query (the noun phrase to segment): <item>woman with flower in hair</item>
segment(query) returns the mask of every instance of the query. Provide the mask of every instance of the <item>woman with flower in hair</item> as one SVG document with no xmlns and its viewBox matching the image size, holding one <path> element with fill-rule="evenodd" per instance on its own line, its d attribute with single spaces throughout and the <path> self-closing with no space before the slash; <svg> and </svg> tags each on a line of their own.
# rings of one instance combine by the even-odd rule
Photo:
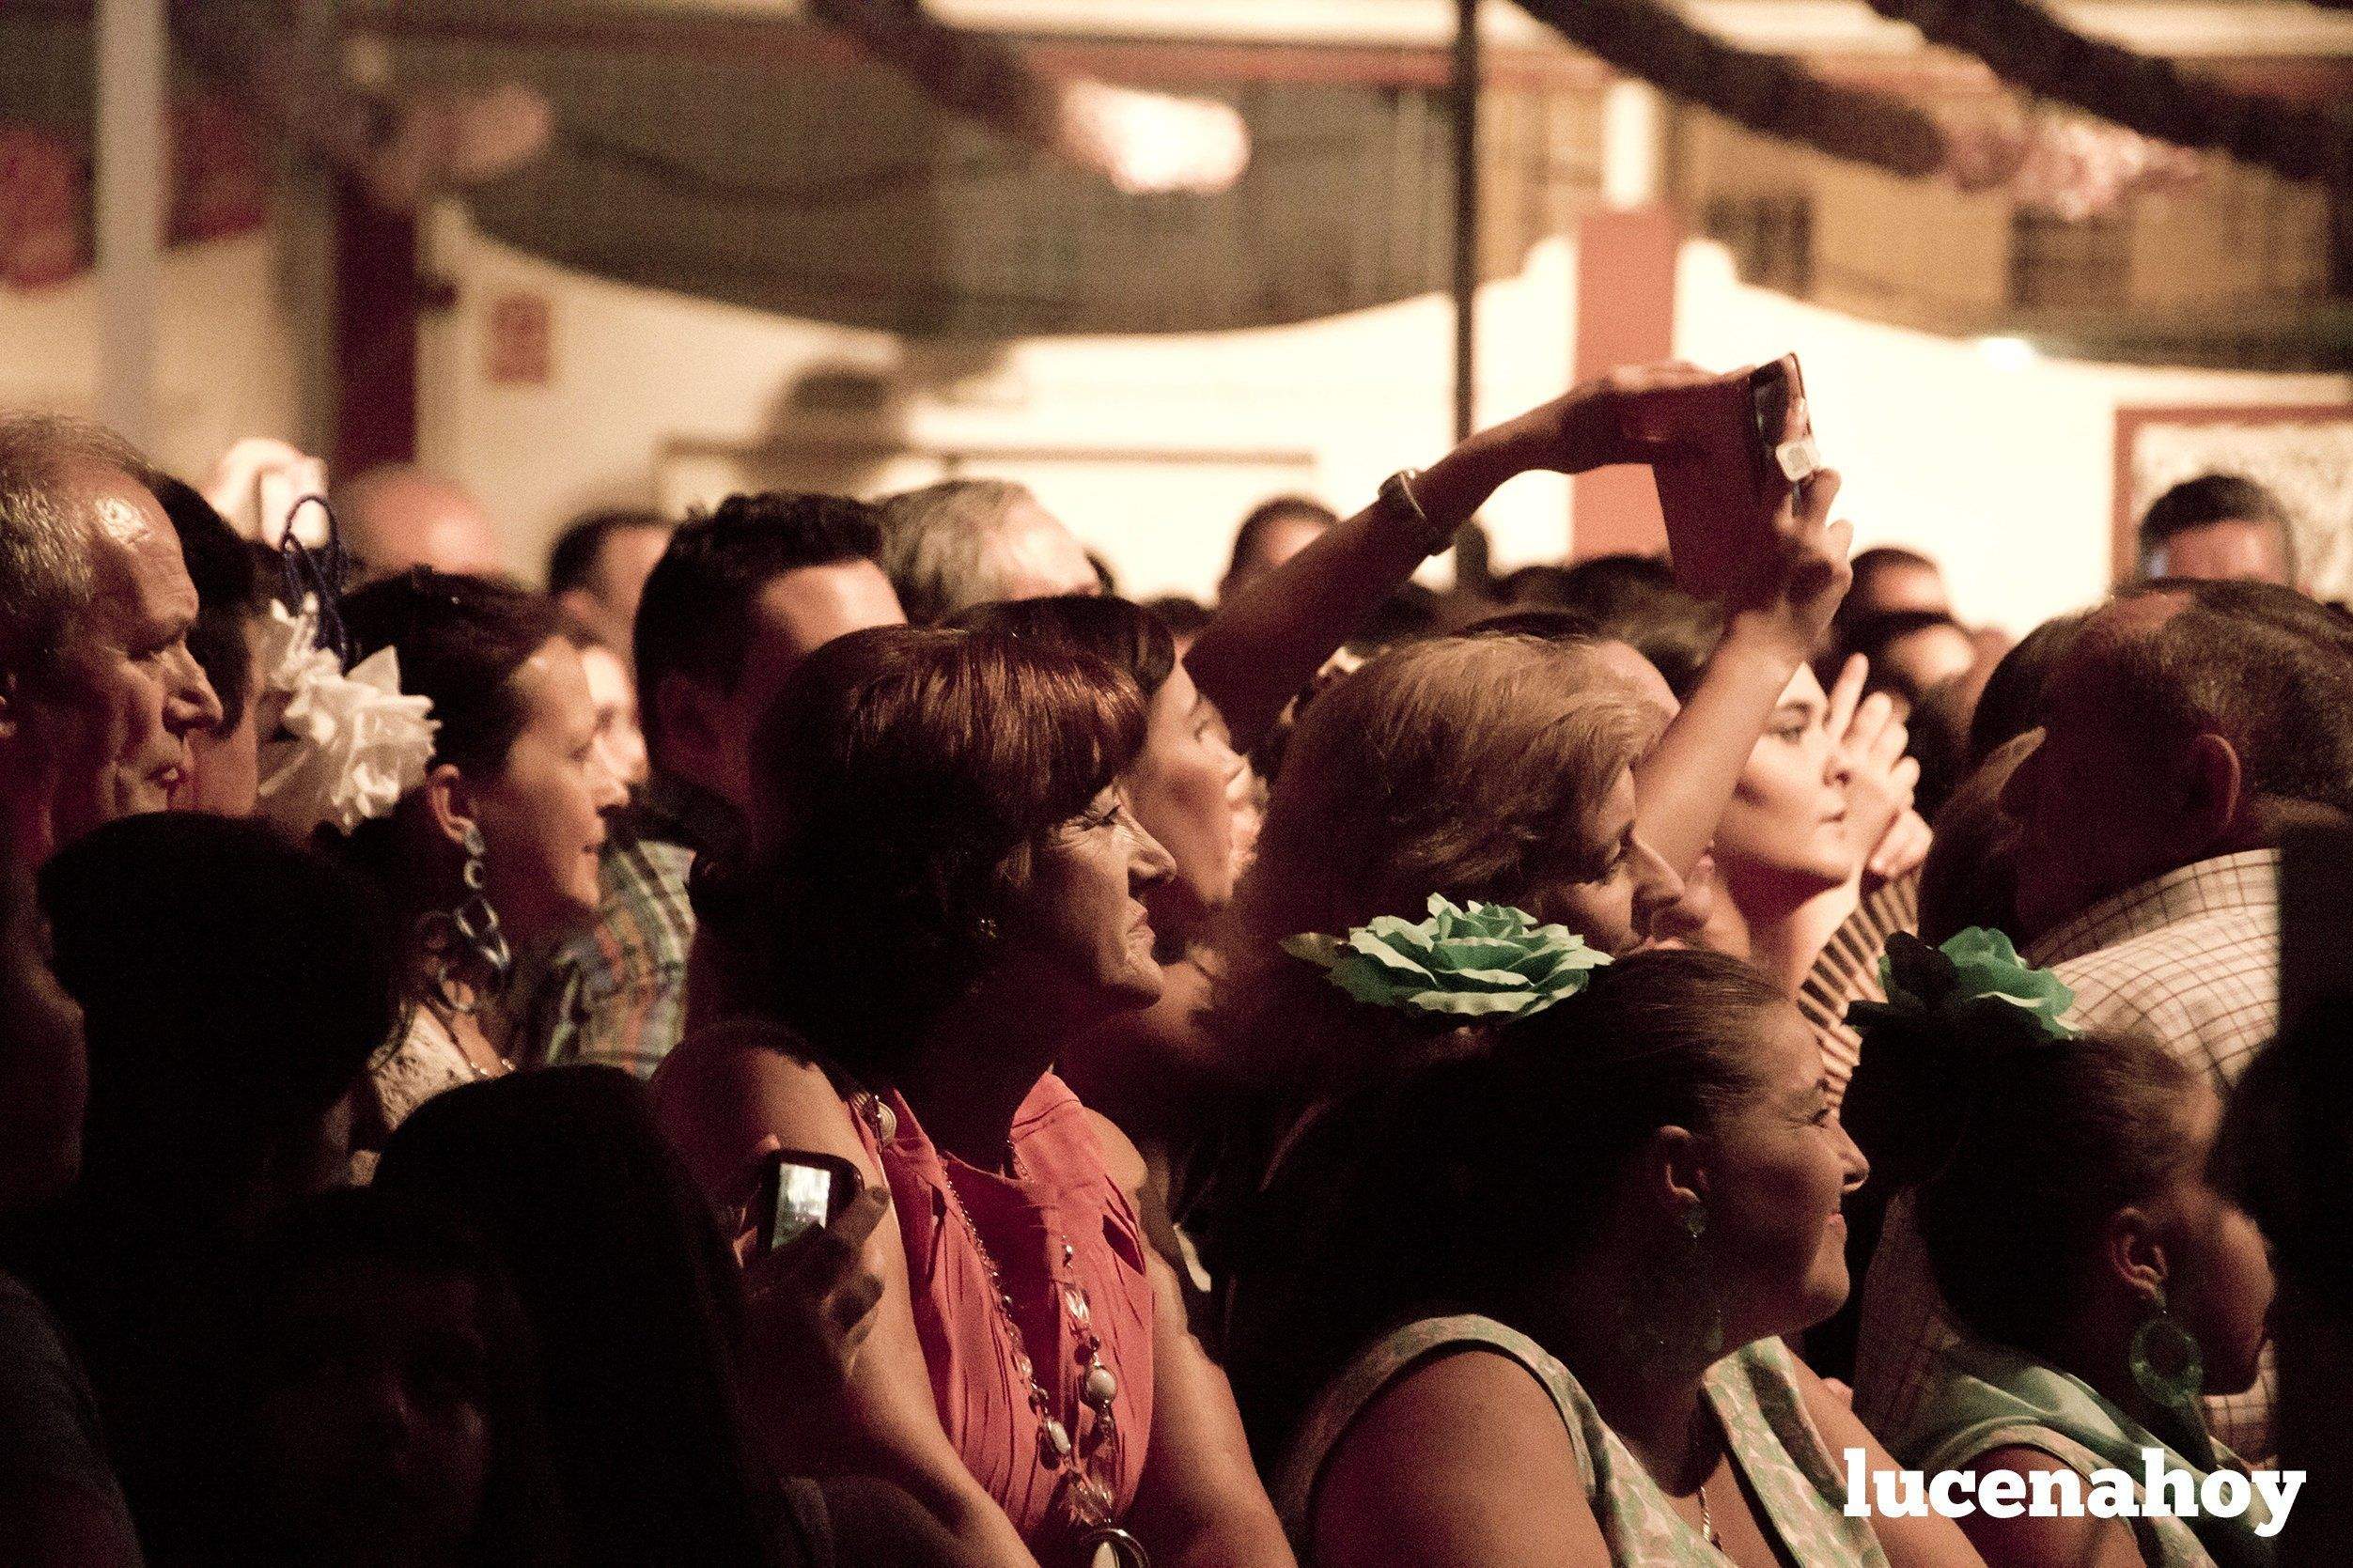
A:
<svg viewBox="0 0 2353 1568">
<path fill-rule="evenodd" d="M 382 650 L 393 650 L 399 690 L 429 703 L 432 746 L 421 780 L 383 801 L 385 780 L 367 755 L 342 745 L 360 725 L 322 723 L 328 744 L 308 747 L 335 760 L 337 816 L 354 858 L 382 880 L 409 922 L 407 1025 L 371 1065 L 354 1110 L 353 1147 L 372 1152 L 416 1105 L 444 1088 L 507 1071 L 504 1042 L 514 1027 L 503 1007 L 515 966 L 534 964 L 593 914 L 599 894 L 598 856 L 605 836 L 601 814 L 625 797 L 597 738 L 597 715 L 581 662 L 549 599 L 496 582 L 419 568 L 361 588 L 340 605 L 361 675 Z M 265 802 L 271 788 L 272 753 L 264 749 Z"/>
<path fill-rule="evenodd" d="M 2021 1497 L 2038 1472 L 2069 1471 L 2082 1491 L 2102 1468 L 2126 1472 L 2137 1498 L 2149 1452 L 2197 1486 L 2209 1473 L 2245 1466 L 2209 1437 L 2199 1396 L 2242 1393 L 2254 1384 L 2267 1331 L 2274 1281 L 2261 1233 L 2207 1176 L 2222 1103 L 2208 1078 L 2145 1036 L 2080 1032 L 2061 1019 L 2074 997 L 2050 972 L 2024 967 L 2002 934 L 1971 928 L 1937 949 L 1899 936 L 1890 949 L 1890 1003 L 1857 1007 L 1867 1047 L 1847 1110 L 1894 1187 L 1910 1188 L 1930 1267 L 1962 1339 L 1940 1349 L 1927 1394 L 1891 1445 L 1914 1468 L 2015 1477 Z M 1996 1568 L 2046 1568 L 2090 1563 L 2189 1568 L 2270 1562 L 2262 1499 L 2240 1517 L 1997 1517 L 1980 1508 L 1961 1527 Z"/>
<path fill-rule="evenodd" d="M 1255 1208 L 1253 1287 L 1239 1294 L 1228 1352 L 1251 1433 L 1303 1561 L 1332 1568 L 1452 1564 L 1923 1564 L 1975 1561 L 1953 1526 L 1938 1518 L 1874 1523 L 1843 1516 L 1843 1449 L 1863 1449 L 1874 1470 L 1892 1466 L 1847 1407 L 1782 1342 L 1834 1312 L 1848 1290 L 1840 1204 L 1866 1170 L 1829 1104 L 1820 1052 L 1794 1005 L 1739 960 L 1700 951 L 1651 951 L 1609 963 L 1561 926 L 1434 898 L 1426 922 L 1395 920 L 1285 944 L 1335 1015 L 1420 1034 L 1426 1066 L 1337 1102 L 1302 1135 L 1320 1148 L 1285 1165 Z"/>
</svg>

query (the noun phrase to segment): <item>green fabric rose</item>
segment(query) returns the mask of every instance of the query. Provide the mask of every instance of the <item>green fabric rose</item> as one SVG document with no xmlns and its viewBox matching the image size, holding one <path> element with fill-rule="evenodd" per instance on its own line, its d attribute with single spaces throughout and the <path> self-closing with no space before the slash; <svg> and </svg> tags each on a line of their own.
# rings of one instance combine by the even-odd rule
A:
<svg viewBox="0 0 2353 1568">
<path fill-rule="evenodd" d="M 1971 926 L 1935 949 L 1907 933 L 1893 937 L 1880 962 L 1880 977 L 1889 1000 L 1885 1005 L 1859 1001 L 1848 1008 L 1849 1020 L 1862 1028 L 1891 1016 L 1941 1017 L 1960 1024 L 1984 1023 L 1999 1033 L 2019 1031 L 2046 1042 L 2077 1038 L 2081 1031 L 2064 1019 L 2076 996 L 2050 970 L 2029 967 L 2018 955 L 2009 937 L 1998 930 Z"/>
<path fill-rule="evenodd" d="M 1581 937 L 1559 924 L 1534 925 L 1531 916 L 1514 908 L 1473 902 L 1462 908 L 1434 893 L 1427 904 L 1431 918 L 1417 924 L 1394 916 L 1381 916 L 1340 938 L 1310 934 L 1285 939 L 1283 951 L 1326 969 L 1332 983 L 1361 1002 L 1442 1017 L 1465 1018 L 1531 1017 L 1583 988 L 1593 969 L 1609 962 L 1608 956 L 1587 946 Z"/>
</svg>

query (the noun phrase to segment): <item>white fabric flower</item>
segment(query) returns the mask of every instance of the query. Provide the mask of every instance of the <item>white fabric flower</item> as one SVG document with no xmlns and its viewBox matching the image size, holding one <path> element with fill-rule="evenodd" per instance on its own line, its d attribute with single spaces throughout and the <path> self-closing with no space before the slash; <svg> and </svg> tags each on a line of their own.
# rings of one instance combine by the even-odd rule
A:
<svg viewBox="0 0 2353 1568">
<path fill-rule="evenodd" d="M 261 815 L 300 837 L 325 823 L 347 834 L 362 821 L 387 815 L 404 793 L 424 782 L 436 731 L 429 698 L 400 691 L 397 650 L 386 645 L 345 673 L 335 654 L 317 645 L 317 600 L 307 598 L 299 615 L 273 602 L 259 660 L 263 688 L 257 717 L 260 757 L 259 800 Z"/>
</svg>

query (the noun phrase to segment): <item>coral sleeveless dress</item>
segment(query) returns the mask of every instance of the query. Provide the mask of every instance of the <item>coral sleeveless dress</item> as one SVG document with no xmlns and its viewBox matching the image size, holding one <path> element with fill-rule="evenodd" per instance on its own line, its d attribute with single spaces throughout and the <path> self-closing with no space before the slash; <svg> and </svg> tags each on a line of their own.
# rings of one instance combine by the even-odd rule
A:
<svg viewBox="0 0 2353 1568">
<path fill-rule="evenodd" d="M 1067 1473 L 1048 1463 L 1047 1414 L 1063 1422 L 1090 1475 L 1108 1487 L 1111 1522 L 1125 1518 L 1145 1463 L 1152 1413 L 1154 1309 L 1140 1220 L 1108 1168 L 1090 1119 L 1074 1094 L 1051 1072 L 1038 1081 L 1017 1112 L 1010 1138 L 1019 1179 L 974 1169 L 937 1150 L 896 1092 L 883 1096 L 896 1122 L 887 1145 L 861 1117 L 860 1132 L 887 1175 L 906 1250 L 912 1303 L 942 1424 L 968 1467 L 1032 1546 L 1052 1562 L 1051 1548 L 1077 1541 Z M 1116 1380 L 1108 1426 L 1082 1400 L 1090 1329 L 1100 1360 Z M 1049 1398 L 1047 1412 L 1036 1410 L 1025 1365 Z M 1017 1343 L 999 1297 L 999 1280 L 1020 1329 Z"/>
</svg>

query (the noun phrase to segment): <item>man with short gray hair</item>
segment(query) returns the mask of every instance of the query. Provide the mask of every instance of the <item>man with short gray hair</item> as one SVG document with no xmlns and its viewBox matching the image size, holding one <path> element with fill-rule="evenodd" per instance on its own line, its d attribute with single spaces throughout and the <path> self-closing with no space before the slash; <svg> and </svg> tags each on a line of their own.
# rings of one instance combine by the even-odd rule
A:
<svg viewBox="0 0 2353 1568">
<path fill-rule="evenodd" d="M 949 479 L 880 501 L 883 536 L 881 562 L 912 625 L 936 624 L 977 604 L 1070 594 L 1099 594 L 1102 584 L 1082 545 L 1024 485 L 995 479 Z"/>
<path fill-rule="evenodd" d="M 148 483 L 148 465 L 120 439 L 96 426 L 46 415 L 0 416 L 0 829 L 20 863 L 37 863 L 52 848 L 120 816 L 163 810 L 190 766 L 189 737 L 223 718 L 218 698 L 186 645 L 198 604 L 174 530 Z"/>
</svg>

